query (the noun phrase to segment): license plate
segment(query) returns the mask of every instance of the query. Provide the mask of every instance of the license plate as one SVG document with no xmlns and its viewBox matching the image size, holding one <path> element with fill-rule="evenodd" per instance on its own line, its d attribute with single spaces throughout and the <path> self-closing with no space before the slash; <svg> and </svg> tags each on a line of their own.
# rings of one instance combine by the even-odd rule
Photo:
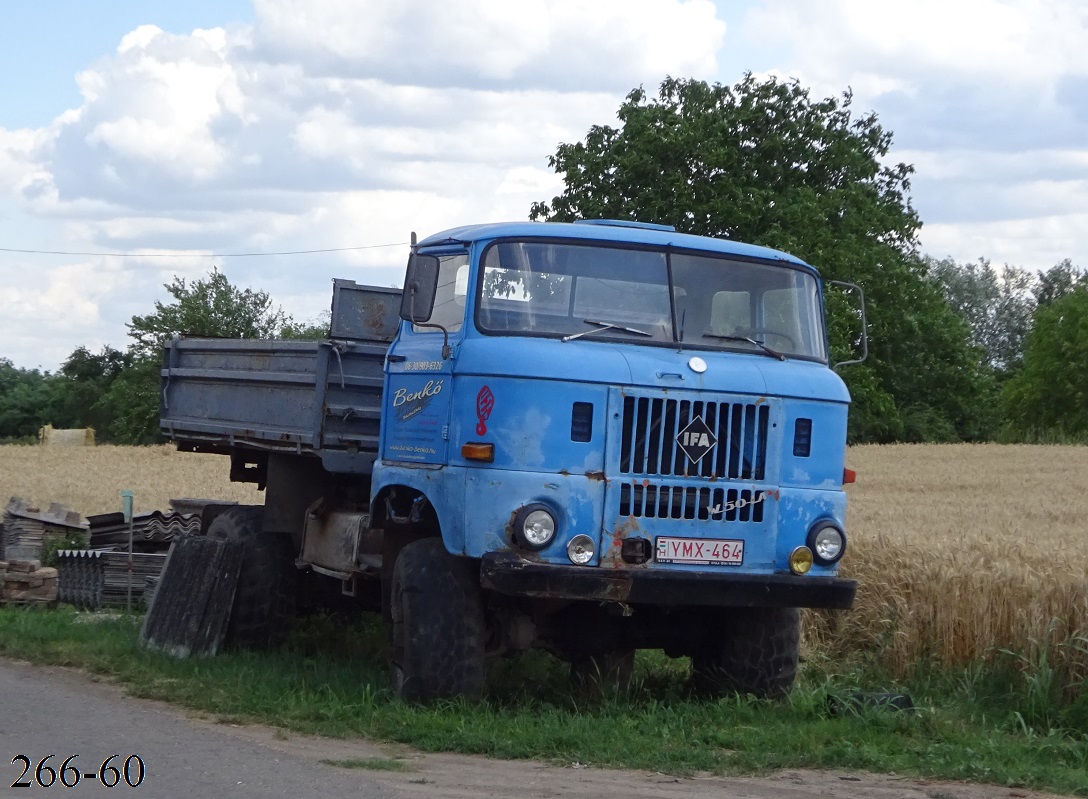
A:
<svg viewBox="0 0 1088 799">
<path fill-rule="evenodd" d="M 656 541 L 656 552 L 655 561 L 659 563 L 674 563 L 712 565 L 741 565 L 743 561 L 744 542 L 739 540 L 715 540 L 668 537 L 658 537 Z"/>
</svg>

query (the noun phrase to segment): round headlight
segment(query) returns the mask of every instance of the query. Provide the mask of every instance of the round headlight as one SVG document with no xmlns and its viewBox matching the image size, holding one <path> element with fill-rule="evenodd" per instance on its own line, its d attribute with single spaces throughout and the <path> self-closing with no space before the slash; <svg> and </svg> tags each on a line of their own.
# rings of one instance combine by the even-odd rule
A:
<svg viewBox="0 0 1088 799">
<path fill-rule="evenodd" d="M 567 554 L 572 563 L 579 565 L 587 565 L 592 561 L 595 555 L 595 545 L 592 539 L 588 535 L 580 534 L 573 537 L 567 545 Z"/>
<path fill-rule="evenodd" d="M 513 528 L 514 535 L 519 545 L 531 550 L 541 550 L 552 542 L 556 534 L 557 524 L 552 512 L 546 506 L 539 504 L 522 507 L 515 516 Z"/>
<path fill-rule="evenodd" d="M 826 566 L 834 564 L 843 556 L 846 546 L 846 540 L 844 532 L 834 525 L 826 522 L 817 525 L 810 532 L 808 538 L 808 546 L 812 550 L 816 563 Z"/>
</svg>

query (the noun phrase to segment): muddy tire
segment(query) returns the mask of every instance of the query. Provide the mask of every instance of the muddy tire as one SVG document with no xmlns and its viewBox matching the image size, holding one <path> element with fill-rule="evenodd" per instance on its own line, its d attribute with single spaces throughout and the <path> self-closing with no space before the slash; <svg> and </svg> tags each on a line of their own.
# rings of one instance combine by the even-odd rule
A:
<svg viewBox="0 0 1088 799">
<path fill-rule="evenodd" d="M 700 651 L 692 656 L 692 688 L 697 695 L 712 697 L 733 694 L 751 694 L 758 698 L 781 699 L 787 695 L 796 677 L 800 636 L 800 614 L 797 608 L 734 608 L 723 616 L 721 633 L 716 641 L 708 641 Z"/>
<path fill-rule="evenodd" d="M 483 694 L 486 627 L 477 567 L 473 561 L 448 554 L 441 538 L 428 538 L 408 543 L 399 553 L 393 569 L 390 602 L 392 622 L 391 670 L 394 693 L 405 701 L 423 703 L 450 697 L 478 698 Z"/>
<path fill-rule="evenodd" d="M 596 655 L 572 660 L 570 667 L 571 688 L 580 695 L 592 697 L 601 697 L 617 693 L 624 693 L 630 690 L 632 684 L 635 654 L 633 649 L 625 649 L 611 651 Z"/>
<path fill-rule="evenodd" d="M 268 649 L 283 643 L 288 636 L 294 615 L 297 577 L 291 544 L 285 535 L 264 534 L 262 528 L 263 507 L 257 506 L 241 506 L 226 509 L 212 521 L 207 533 L 209 538 L 241 542 L 244 546 L 243 559 L 226 634 L 226 644 L 239 648 Z"/>
</svg>

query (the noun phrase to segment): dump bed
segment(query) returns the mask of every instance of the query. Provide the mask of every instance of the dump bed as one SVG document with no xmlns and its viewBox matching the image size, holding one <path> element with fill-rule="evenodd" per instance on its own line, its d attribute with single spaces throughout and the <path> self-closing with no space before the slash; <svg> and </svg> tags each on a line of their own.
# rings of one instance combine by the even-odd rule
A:
<svg viewBox="0 0 1088 799">
<path fill-rule="evenodd" d="M 331 338 L 321 341 L 178 338 L 166 344 L 160 403 L 160 426 L 163 434 L 183 449 L 226 453 L 240 449 L 288 452 L 319 457 L 331 471 L 369 472 L 377 456 L 385 355 L 398 323 L 399 291 L 358 285 L 351 281 L 335 280 Z"/>
</svg>

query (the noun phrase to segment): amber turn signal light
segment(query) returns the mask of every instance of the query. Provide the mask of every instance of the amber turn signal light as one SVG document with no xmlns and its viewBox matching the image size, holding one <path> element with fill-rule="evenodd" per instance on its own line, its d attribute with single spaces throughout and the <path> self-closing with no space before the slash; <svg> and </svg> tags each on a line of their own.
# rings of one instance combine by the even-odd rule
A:
<svg viewBox="0 0 1088 799">
<path fill-rule="evenodd" d="M 489 463 L 494 461 L 494 444 L 490 443 L 469 442 L 462 445 L 461 450 L 462 457 L 468 460 L 473 460 L 487 462 Z"/>
</svg>

